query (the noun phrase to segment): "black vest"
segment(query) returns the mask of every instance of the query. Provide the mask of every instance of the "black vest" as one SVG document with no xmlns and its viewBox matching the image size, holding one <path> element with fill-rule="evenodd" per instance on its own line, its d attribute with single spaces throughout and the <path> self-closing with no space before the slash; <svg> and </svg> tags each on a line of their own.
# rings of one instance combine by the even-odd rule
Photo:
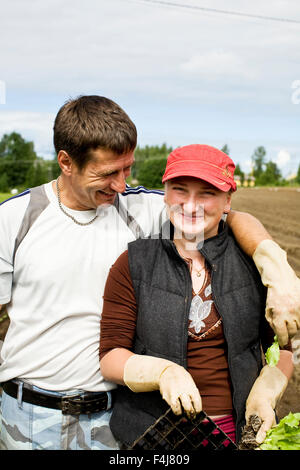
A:
<svg viewBox="0 0 300 470">
<path fill-rule="evenodd" d="M 245 403 L 252 386 L 262 367 L 261 342 L 264 346 L 264 334 L 266 330 L 265 309 L 266 290 L 262 284 L 259 274 L 251 258 L 247 257 L 238 246 L 231 232 L 225 227 L 219 234 L 205 241 L 203 247 L 198 247 L 211 268 L 213 297 L 217 310 L 222 318 L 224 333 L 228 348 L 228 360 L 232 386 L 234 414 L 236 425 L 237 440 L 241 439 L 241 427 L 245 425 Z M 167 238 L 136 240 L 128 245 L 129 266 L 138 308 L 135 342 L 133 351 L 138 354 L 143 354 L 168 359 L 187 368 L 188 317 L 192 296 L 192 285 L 188 266 L 179 255 L 173 242 Z M 114 436 L 127 445 L 132 444 L 168 407 L 167 403 L 162 399 L 159 391 L 153 392 L 134 393 L 126 387 L 119 386 L 110 424 Z"/>
</svg>

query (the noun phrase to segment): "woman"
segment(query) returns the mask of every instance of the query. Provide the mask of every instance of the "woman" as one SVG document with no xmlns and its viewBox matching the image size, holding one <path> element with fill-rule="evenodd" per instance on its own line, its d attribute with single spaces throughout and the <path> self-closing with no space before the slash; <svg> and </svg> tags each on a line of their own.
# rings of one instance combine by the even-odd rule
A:
<svg viewBox="0 0 300 470">
<path fill-rule="evenodd" d="M 131 444 L 170 406 L 175 414 L 185 413 L 192 417 L 202 409 L 234 440 L 239 440 L 245 420 L 246 401 L 248 397 L 247 413 L 261 413 L 265 428 L 271 426 L 274 419 L 274 408 L 285 388 L 292 371 L 291 353 L 283 350 L 277 368 L 263 367 L 261 355 L 261 344 L 266 348 L 270 340 L 264 314 L 266 293 L 254 264 L 240 249 L 222 219 L 230 211 L 231 193 L 237 189 L 233 178 L 235 166 L 231 159 L 221 151 L 205 145 L 191 145 L 174 150 L 169 156 L 163 180 L 165 184 L 165 201 L 170 222 L 164 225 L 158 239 L 138 240 L 129 244 L 127 251 L 121 255 L 111 269 L 105 289 L 101 328 L 100 356 L 102 373 L 105 378 L 120 385 L 110 425 L 114 434 L 126 447 Z"/>
</svg>

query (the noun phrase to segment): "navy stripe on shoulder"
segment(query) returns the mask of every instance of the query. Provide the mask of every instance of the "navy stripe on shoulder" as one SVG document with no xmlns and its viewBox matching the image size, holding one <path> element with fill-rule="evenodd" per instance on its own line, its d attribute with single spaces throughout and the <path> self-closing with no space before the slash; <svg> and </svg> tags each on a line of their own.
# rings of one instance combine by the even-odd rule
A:
<svg viewBox="0 0 300 470">
<path fill-rule="evenodd" d="M 123 196 L 126 196 L 130 194 L 140 194 L 138 193 L 155 194 L 164 195 L 164 191 L 160 190 L 156 190 L 152 189 L 153 190 L 148 189 L 143 186 L 132 187 L 127 184 L 126 183 L 126 188 L 125 192 L 122 193 Z"/>
<path fill-rule="evenodd" d="M 7 202 L 12 200 L 13 199 L 21 197 L 30 193 L 30 189 L 26 189 L 26 190 L 18 194 L 7 199 L 0 203 L 0 205 L 2 205 Z"/>
</svg>

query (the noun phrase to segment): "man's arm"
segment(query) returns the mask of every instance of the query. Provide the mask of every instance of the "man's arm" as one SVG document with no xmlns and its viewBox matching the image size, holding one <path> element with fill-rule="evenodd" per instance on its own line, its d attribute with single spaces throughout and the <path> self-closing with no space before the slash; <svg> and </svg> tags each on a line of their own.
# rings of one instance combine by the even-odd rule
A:
<svg viewBox="0 0 300 470">
<path fill-rule="evenodd" d="M 233 232 L 234 236 L 244 252 L 248 255 L 252 257 L 261 276 L 262 282 L 268 289 L 266 305 L 266 317 L 271 326 L 278 338 L 279 343 L 282 347 L 287 344 L 289 339 L 293 337 L 300 329 L 300 279 L 298 278 L 288 262 L 286 253 L 272 238 L 261 223 L 253 216 L 244 212 L 230 211 L 227 217 L 227 222 Z"/>
<path fill-rule="evenodd" d="M 226 221 L 233 232 L 235 238 L 238 243 L 242 249 L 247 255 L 252 257 L 259 243 L 266 239 L 273 239 L 270 235 L 259 220 L 253 216 L 247 213 L 238 211 L 232 211 L 232 210 L 228 213 Z"/>
</svg>

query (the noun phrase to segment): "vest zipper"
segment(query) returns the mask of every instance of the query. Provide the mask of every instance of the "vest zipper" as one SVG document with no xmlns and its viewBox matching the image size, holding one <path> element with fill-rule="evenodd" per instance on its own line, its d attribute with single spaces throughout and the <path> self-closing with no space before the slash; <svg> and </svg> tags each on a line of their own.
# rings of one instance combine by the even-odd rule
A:
<svg viewBox="0 0 300 470">
<path fill-rule="evenodd" d="M 191 303 L 192 283 L 191 276 L 188 267 L 186 263 L 179 254 L 176 247 L 173 242 L 171 245 L 176 255 L 179 259 L 183 267 L 186 279 L 186 289 L 184 301 L 185 305 L 184 318 L 184 342 L 182 352 L 182 366 L 187 370 L 187 353 L 188 331 L 189 309 Z"/>
<path fill-rule="evenodd" d="M 214 277 L 215 273 L 217 270 L 217 266 L 210 263 L 207 259 L 203 253 L 202 253 L 205 258 L 208 262 L 211 267 L 211 277 L 212 295 L 217 310 L 221 318 L 222 318 L 223 328 L 225 340 L 227 344 L 227 348 L 228 350 L 227 329 L 227 328 L 223 321 L 224 317 L 222 314 L 222 309 L 219 308 L 220 306 L 216 297 L 214 287 Z M 230 379 L 232 386 L 232 399 L 233 411 L 236 415 L 235 410 L 236 408 L 234 404 L 235 404 L 236 390 L 232 381 L 232 376 L 231 372 L 232 368 L 231 362 L 231 358 L 229 355 L 229 350 L 227 356 Z M 240 420 L 240 416 L 236 416 L 236 434 L 237 432 L 237 424 Z"/>
</svg>

